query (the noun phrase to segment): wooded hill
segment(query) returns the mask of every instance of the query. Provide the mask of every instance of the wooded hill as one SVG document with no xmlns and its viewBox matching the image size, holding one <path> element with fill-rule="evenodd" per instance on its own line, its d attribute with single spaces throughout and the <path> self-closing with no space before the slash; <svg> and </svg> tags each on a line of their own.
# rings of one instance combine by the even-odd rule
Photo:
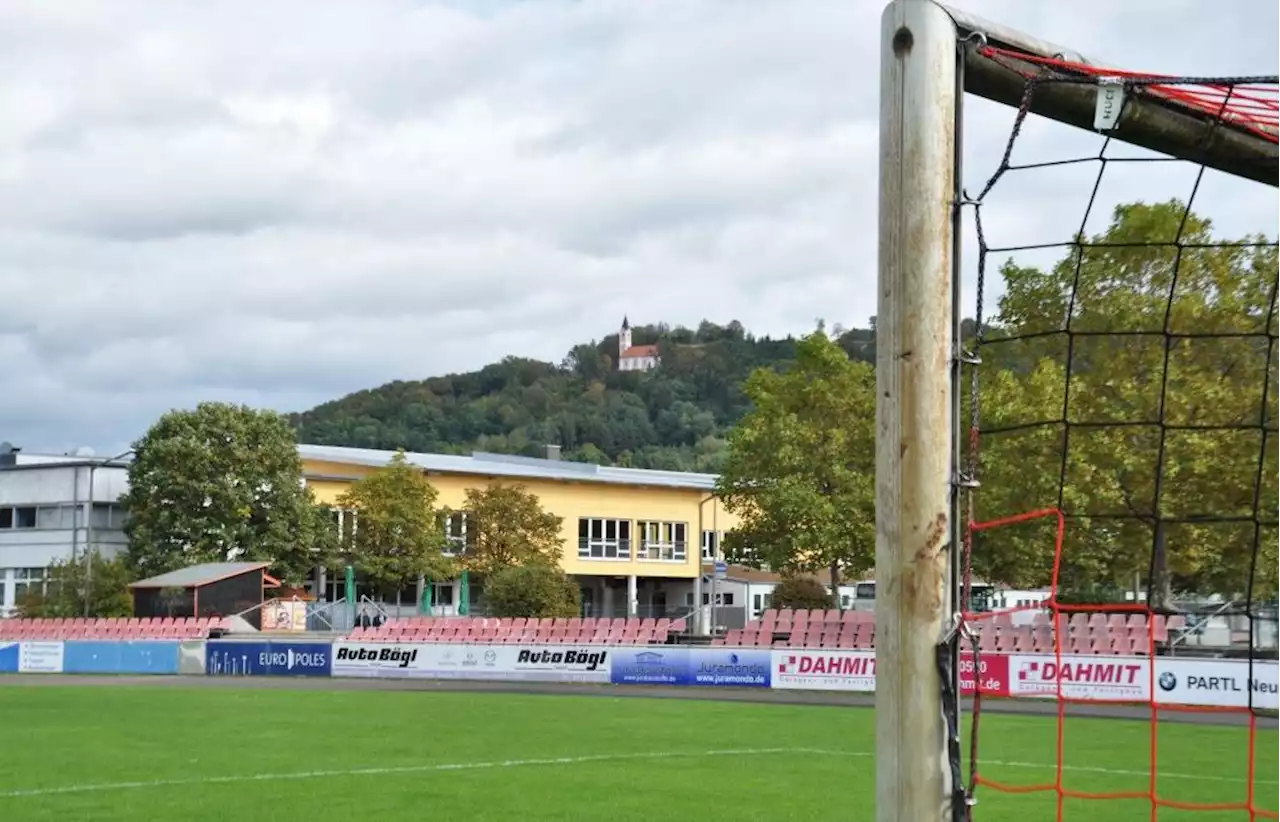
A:
<svg viewBox="0 0 1280 822">
<path fill-rule="evenodd" d="M 695 329 L 659 324 L 632 328 L 634 345 L 658 344 L 661 355 L 661 367 L 646 373 L 617 371 L 618 334 L 573 347 L 559 365 L 511 356 L 474 372 L 410 381 L 399 381 L 349 395 L 290 417 L 300 441 L 317 444 L 444 453 L 468 453 L 474 450 L 540 456 L 548 443 L 561 445 L 563 459 L 640 468 L 716 472 L 723 466 L 726 433 L 748 409 L 741 384 L 759 366 L 785 367 L 795 357 L 796 338 L 754 337 L 737 320 L 721 326 L 705 320 Z M 836 329 L 840 346 L 853 358 L 873 362 L 875 354 L 874 329 Z"/>
</svg>

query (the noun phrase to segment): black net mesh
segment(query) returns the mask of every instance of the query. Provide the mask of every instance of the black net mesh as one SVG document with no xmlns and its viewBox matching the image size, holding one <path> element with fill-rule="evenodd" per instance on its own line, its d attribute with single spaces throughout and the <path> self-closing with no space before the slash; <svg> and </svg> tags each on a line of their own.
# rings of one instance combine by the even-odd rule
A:
<svg viewBox="0 0 1280 822">
<path fill-rule="evenodd" d="M 977 280 L 965 327 L 970 347 L 965 402 L 969 528 L 963 551 L 964 651 L 981 656 L 1137 658 L 1148 681 L 1128 691 L 1053 686 L 1059 705 L 1058 736 L 1042 779 L 1018 782 L 985 772 L 980 741 L 982 690 L 975 696 L 966 782 L 971 801 L 985 785 L 1002 792 L 1043 795 L 1053 807 L 1036 806 L 1045 818 L 1067 818 L 1080 803 L 1098 799 L 1127 800 L 1134 818 L 1154 818 L 1155 809 L 1239 811 L 1247 818 L 1276 817 L 1274 784 L 1259 798 L 1254 779 L 1257 720 L 1265 704 L 1249 687 L 1236 702 L 1212 709 L 1239 714 L 1249 771 L 1226 793 L 1188 793 L 1160 779 L 1160 743 L 1155 723 L 1162 712 L 1196 710 L 1162 697 L 1157 658 L 1211 656 L 1275 663 L 1276 646 L 1277 524 L 1277 252 L 1274 187 L 1224 179 L 1196 159 L 1224 129 L 1244 130 L 1258 140 L 1263 160 L 1275 140 L 1276 77 L 1214 79 L 1123 76 L 1052 60 L 1024 61 L 1025 91 L 997 167 L 961 204 L 977 251 Z M 1020 156 L 1027 132 L 1047 125 L 1029 113 L 1037 94 L 1061 84 L 1119 84 L 1126 104 L 1153 97 L 1204 115 L 1204 132 L 1177 158 L 1153 155 L 1106 136 L 1048 124 L 1091 142 L 1087 149 L 1040 139 L 1044 159 Z M 1062 741 L 1068 704 L 1124 702 L 1151 714 L 1151 743 L 1126 762 L 1134 787 L 1101 790 L 1073 778 Z M 1214 224 L 1208 211 L 1245 212 L 1271 214 L 1267 232 Z M 1016 693 L 1035 662 L 1023 662 L 1006 687 Z M 976 590 L 997 592 L 975 605 Z M 1026 236 L 1032 226 L 1053 236 Z"/>
</svg>

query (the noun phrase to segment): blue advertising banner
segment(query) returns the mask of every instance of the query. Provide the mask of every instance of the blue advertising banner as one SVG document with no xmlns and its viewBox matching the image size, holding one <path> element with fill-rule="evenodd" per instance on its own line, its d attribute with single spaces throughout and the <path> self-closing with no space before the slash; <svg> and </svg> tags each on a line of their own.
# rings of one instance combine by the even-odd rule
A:
<svg viewBox="0 0 1280 822">
<path fill-rule="evenodd" d="M 713 648 L 693 648 L 670 646 L 645 646 L 633 648 L 619 647 L 614 649 L 610 681 L 614 684 L 683 685 L 722 687 L 771 687 L 771 657 L 769 649 Z"/>
<path fill-rule="evenodd" d="M 261 642 L 211 641 L 206 644 L 206 674 L 213 676 L 229 675 L 234 676 L 254 675 L 279 676 L 313 676 L 326 677 L 331 675 L 332 649 L 329 644 L 297 642 Z"/>
<path fill-rule="evenodd" d="M 19 644 L 16 642 L 0 642 L 0 673 L 17 673 L 19 669 Z"/>
<path fill-rule="evenodd" d="M 627 647 L 614 648 L 610 682 L 614 684 L 692 685 L 692 675 L 690 665 L 690 652 L 688 648 L 675 646 L 657 646 Z"/>
<path fill-rule="evenodd" d="M 178 674 L 179 642 L 158 640 L 113 642 L 69 640 L 64 643 L 62 671 L 66 673 L 145 674 L 174 675 Z"/>
<path fill-rule="evenodd" d="M 771 687 L 772 656 L 769 649 L 753 649 L 713 647 L 709 648 L 691 648 L 689 654 L 690 684 L 696 686 L 747 687 Z"/>
</svg>

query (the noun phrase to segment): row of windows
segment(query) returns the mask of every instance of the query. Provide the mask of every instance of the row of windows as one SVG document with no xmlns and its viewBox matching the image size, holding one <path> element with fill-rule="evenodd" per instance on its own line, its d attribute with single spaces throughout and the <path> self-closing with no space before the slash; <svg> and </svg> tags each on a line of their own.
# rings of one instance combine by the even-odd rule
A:
<svg viewBox="0 0 1280 822">
<path fill-rule="evenodd" d="M 579 538 L 578 555 L 580 559 L 601 560 L 631 560 L 634 534 L 635 558 L 646 561 L 684 562 L 687 558 L 687 524 L 682 522 L 640 520 L 635 522 L 628 520 L 597 518 L 580 518 L 579 523 Z"/>
<path fill-rule="evenodd" d="M 688 555 L 688 524 L 683 522 L 648 520 L 635 521 L 605 518 L 579 518 L 578 558 L 592 560 L 631 560 L 633 551 L 636 559 L 648 561 L 685 562 Z M 469 541 L 467 512 L 451 512 L 445 519 L 444 527 L 447 544 L 444 554 L 453 557 L 464 551 Z M 701 555 L 704 561 L 712 561 L 718 556 L 722 532 L 704 531 L 702 535 Z M 354 534 L 357 527 L 355 511 L 333 508 L 340 535 L 347 538 Z"/>
<path fill-rule="evenodd" d="M 468 540 L 466 512 L 454 512 L 447 516 L 444 525 L 446 545 L 442 552 L 445 556 L 454 556 L 464 550 Z M 333 508 L 331 511 L 341 540 L 345 542 L 351 539 L 358 530 L 357 511 L 349 509 Z"/>
<path fill-rule="evenodd" d="M 0 530 L 17 529 L 42 529 L 67 530 L 79 527 L 83 519 L 83 505 L 67 504 L 31 506 L 0 506 Z M 121 506 L 111 503 L 93 503 L 91 522 L 93 527 L 103 529 L 122 528 L 125 520 L 125 515 Z"/>
</svg>

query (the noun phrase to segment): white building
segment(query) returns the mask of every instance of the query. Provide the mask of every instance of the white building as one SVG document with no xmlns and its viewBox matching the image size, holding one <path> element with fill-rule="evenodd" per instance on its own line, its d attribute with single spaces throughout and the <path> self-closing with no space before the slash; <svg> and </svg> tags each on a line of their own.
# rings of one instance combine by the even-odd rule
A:
<svg viewBox="0 0 1280 822">
<path fill-rule="evenodd" d="M 127 462 L 96 457 L 86 450 L 74 455 L 24 454 L 7 443 L 0 443 L 0 616 L 10 615 L 23 595 L 33 586 L 43 587 L 47 570 L 55 561 L 81 556 L 90 543 L 104 556 L 111 557 L 122 551 L 126 543 L 120 499 L 127 487 Z"/>
<path fill-rule="evenodd" d="M 646 371 L 656 368 L 659 363 L 659 345 L 632 345 L 632 334 L 628 318 L 624 316 L 619 335 L 619 354 L 618 367 L 620 371 Z"/>
</svg>

